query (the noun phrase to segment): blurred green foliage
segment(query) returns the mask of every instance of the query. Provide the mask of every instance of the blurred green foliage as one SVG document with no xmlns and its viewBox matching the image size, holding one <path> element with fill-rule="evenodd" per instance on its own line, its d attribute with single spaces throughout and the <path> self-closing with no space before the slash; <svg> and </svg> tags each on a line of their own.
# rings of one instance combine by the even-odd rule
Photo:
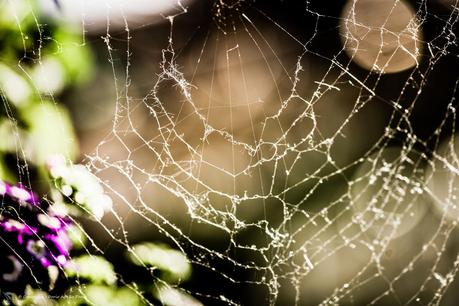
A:
<svg viewBox="0 0 459 306">
<path fill-rule="evenodd" d="M 66 170 L 70 177 L 63 175 L 53 175 L 45 165 L 52 156 L 59 155 L 67 161 L 75 161 L 79 153 L 74 129 L 68 111 L 63 105 L 58 103 L 59 96 L 68 88 L 89 80 L 94 66 L 91 51 L 84 43 L 79 30 L 42 17 L 35 2 L 31 0 L 6 1 L 0 0 L 0 96 L 2 100 L 0 111 L 0 179 L 15 182 L 21 180 L 19 165 L 27 164 L 27 170 L 37 169 L 38 181 L 47 182 L 51 179 L 55 180 L 55 186 L 50 186 L 53 203 L 52 207 L 58 214 L 85 217 L 81 212 L 74 214 L 58 198 L 74 196 L 74 202 L 82 202 L 100 219 L 104 212 L 94 213 L 94 209 L 99 207 L 103 191 L 96 179 L 90 179 L 81 165 L 69 165 L 73 170 Z M 113 265 L 103 257 L 86 254 L 74 257 L 65 269 L 70 286 L 63 296 L 50 296 L 42 291 L 28 288 L 24 297 L 13 296 L 10 301 L 5 300 L 1 302 L 17 305 L 143 305 L 148 304 L 135 283 L 127 285 L 120 280 Z M 182 298 L 194 301 L 187 294 L 169 286 L 167 282 L 177 284 L 188 279 L 191 274 L 191 266 L 184 254 L 163 244 L 143 243 L 134 246 L 127 256 L 133 266 L 142 266 L 160 271 L 159 279 L 153 278 L 149 283 L 139 285 L 146 289 L 148 300 L 164 300 L 164 305 L 179 305 Z M 88 240 L 80 227 L 76 224 L 69 232 L 74 249 L 88 251 L 85 246 Z M 82 195 L 85 188 L 89 189 L 84 200 L 90 201 L 89 193 L 98 195 L 93 203 L 77 201 L 78 195 Z M 95 187 L 97 192 L 92 192 Z"/>
<path fill-rule="evenodd" d="M 68 298 L 60 299 L 59 305 L 68 306 L 86 305 L 103 306 L 111 305 L 112 306 L 124 306 L 128 305 L 132 306 L 143 305 L 142 300 L 138 294 L 133 290 L 127 287 L 116 288 L 100 285 L 90 285 L 82 288 L 75 289 L 68 291 Z"/>
<path fill-rule="evenodd" d="M 191 266 L 187 258 L 183 253 L 164 244 L 146 243 L 134 245 L 132 252 L 127 254 L 132 262 L 138 265 L 145 265 L 160 270 L 161 274 L 161 278 L 169 282 L 179 282 L 187 280 L 190 276 L 191 272 Z"/>
<path fill-rule="evenodd" d="M 61 154 L 73 161 L 78 155 L 78 148 L 75 134 L 68 111 L 56 101 L 60 93 L 70 87 L 89 80 L 91 75 L 93 64 L 91 52 L 84 43 L 79 30 L 64 24 L 58 24 L 52 20 L 42 17 L 34 1 L 23 0 L 15 1 L 1 1 L 0 6 L 0 94 L 3 106 L 0 111 L 0 135 L 2 139 L 0 146 L 0 160 L 5 164 L 5 156 L 9 154 L 24 158 L 33 165 L 41 167 L 51 154 Z M 14 171 L 10 171 L 3 164 L 0 168 L 0 178 L 11 181 L 16 181 Z"/>
</svg>

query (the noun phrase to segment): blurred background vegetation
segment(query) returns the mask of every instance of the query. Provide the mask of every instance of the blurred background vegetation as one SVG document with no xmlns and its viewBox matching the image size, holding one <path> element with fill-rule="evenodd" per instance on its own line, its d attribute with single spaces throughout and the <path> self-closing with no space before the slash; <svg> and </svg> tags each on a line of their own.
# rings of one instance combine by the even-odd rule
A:
<svg viewBox="0 0 459 306">
<path fill-rule="evenodd" d="M 118 258 L 131 268 L 142 267 L 150 276 L 148 280 L 124 282 L 122 276 L 104 256 L 102 251 L 80 225 L 100 220 L 106 211 L 111 209 L 111 202 L 98 181 L 84 166 L 71 164 L 82 160 L 85 152 L 80 151 L 79 141 L 72 116 L 67 105 L 61 102 L 85 89 L 97 70 L 91 46 L 84 42 L 81 29 L 74 24 L 46 16 L 37 1 L 0 1 L 0 84 L 2 103 L 0 110 L 0 180 L 32 187 L 52 203 L 52 209 L 65 212 L 74 222 L 69 233 L 73 246 L 71 262 L 65 266 L 66 281 L 60 280 L 50 292 L 36 284 L 30 283 L 25 292 L 10 293 L 7 288 L 0 288 L 2 304 L 27 305 L 143 305 L 159 299 L 165 305 L 179 305 L 184 298 L 190 306 L 201 304 L 177 288 L 180 283 L 188 279 L 191 273 L 191 267 L 184 255 L 164 244 L 142 243 L 130 246 L 130 252 Z M 9 203 L 2 200 L 2 211 L 7 211 Z M 93 123 L 98 119 L 88 116 L 84 119 Z M 79 101 L 87 101 L 90 96 L 82 96 Z M 79 124 L 75 125 L 87 128 L 90 124 Z"/>
</svg>

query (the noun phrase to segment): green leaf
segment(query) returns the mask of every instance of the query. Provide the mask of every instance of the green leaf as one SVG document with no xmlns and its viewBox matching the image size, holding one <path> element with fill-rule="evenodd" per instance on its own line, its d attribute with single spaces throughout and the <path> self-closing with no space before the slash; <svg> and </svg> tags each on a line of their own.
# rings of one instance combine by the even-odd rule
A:
<svg viewBox="0 0 459 306">
<path fill-rule="evenodd" d="M 182 305 L 191 306 L 202 306 L 203 304 L 192 296 L 184 291 L 180 289 L 167 286 L 161 286 L 157 289 L 153 289 L 153 295 L 160 301 L 162 305 L 169 306 L 184 306 Z"/>
<path fill-rule="evenodd" d="M 79 31 L 70 28 L 62 27 L 55 32 L 55 37 L 58 47 L 54 55 L 60 60 L 66 71 L 70 80 L 79 83 L 83 82 L 88 80 L 92 74 L 94 65 L 91 50 L 86 46 L 85 46 Z"/>
<path fill-rule="evenodd" d="M 116 282 L 117 278 L 113 268 L 112 264 L 102 257 L 98 256 L 87 255 L 83 255 L 72 260 L 70 265 L 65 268 L 67 276 L 71 277 L 75 277 L 82 278 L 88 280 L 93 283 L 100 284 L 104 283 L 109 284 L 113 284 Z"/>
<path fill-rule="evenodd" d="M 156 268 L 162 271 L 167 281 L 182 281 L 188 279 L 191 273 L 191 266 L 185 255 L 181 252 L 163 244 L 145 243 L 133 246 L 133 252 L 127 254 L 131 261 L 137 265 L 144 265 Z"/>
<path fill-rule="evenodd" d="M 43 102 L 33 103 L 28 107 L 26 112 L 21 113 L 23 119 L 30 127 L 30 131 L 26 138 L 25 152 L 28 159 L 33 162 L 40 165 L 45 163 L 51 155 L 60 154 L 70 159 L 75 159 L 78 150 L 75 135 L 68 112 L 61 106 L 48 101 Z"/>
<path fill-rule="evenodd" d="M 125 305 L 134 306 L 140 306 L 145 304 L 141 299 L 132 289 L 125 287 L 117 288 L 119 287 L 109 287 L 101 285 L 90 285 L 86 287 L 80 288 L 75 287 L 68 291 L 67 296 L 59 300 L 59 305 L 66 306 L 90 305 L 97 306 L 127 306 Z"/>
</svg>

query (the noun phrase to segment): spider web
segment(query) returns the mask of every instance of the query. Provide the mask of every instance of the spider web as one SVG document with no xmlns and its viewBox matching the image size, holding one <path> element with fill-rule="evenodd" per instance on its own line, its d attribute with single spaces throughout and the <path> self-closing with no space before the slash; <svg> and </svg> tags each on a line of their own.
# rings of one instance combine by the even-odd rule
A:
<svg viewBox="0 0 459 306">
<path fill-rule="evenodd" d="M 247 1 L 179 2 L 150 38 L 144 38 L 151 23 L 135 25 L 124 15 L 116 21 L 107 16 L 105 33 L 100 39 L 86 35 L 86 43 L 104 42 L 104 55 L 111 69 L 115 107 L 110 131 L 87 157 L 87 164 L 110 192 L 114 202 L 113 212 L 95 227 L 94 232 L 103 232 L 107 235 L 97 248 L 109 256 L 113 246 L 132 252 L 131 245 L 143 237 L 163 240 L 186 253 L 193 266 L 195 283 L 182 286 L 205 304 L 268 304 L 272 305 L 391 304 L 454 305 L 459 253 L 457 238 L 457 176 L 459 164 L 455 136 L 457 75 L 457 31 L 458 3 L 454 1 L 377 1 L 389 9 L 372 11 L 370 6 L 363 11 L 385 17 L 377 27 L 359 19 L 359 0 L 324 7 L 315 1 L 269 4 Z M 412 13 L 400 31 L 391 22 L 392 15 L 403 21 L 399 8 L 404 4 Z"/>
</svg>

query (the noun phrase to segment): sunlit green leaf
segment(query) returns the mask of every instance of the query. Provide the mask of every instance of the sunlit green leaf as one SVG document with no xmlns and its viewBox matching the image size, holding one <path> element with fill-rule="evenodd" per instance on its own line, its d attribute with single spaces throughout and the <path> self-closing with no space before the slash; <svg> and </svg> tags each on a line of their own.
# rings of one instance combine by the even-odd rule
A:
<svg viewBox="0 0 459 306">
<path fill-rule="evenodd" d="M 147 265 L 158 269 L 162 271 L 167 280 L 172 281 L 182 281 L 188 279 L 191 273 L 191 266 L 185 255 L 181 252 L 163 244 L 145 243 L 133 246 L 133 252 L 128 254 L 128 255 L 132 262 L 138 265 Z"/>
<path fill-rule="evenodd" d="M 60 154 L 65 156 L 70 159 L 74 159 L 77 154 L 77 145 L 74 132 L 68 112 L 61 106 L 50 102 L 45 101 L 31 104 L 27 111 L 22 113 L 23 119 L 30 127 L 30 132 L 27 137 L 25 147 L 25 152 L 28 159 L 38 164 L 44 164 L 48 157 L 54 154 Z"/>
<path fill-rule="evenodd" d="M 115 306 L 139 306 L 145 304 L 135 292 L 129 288 L 125 287 L 120 288 L 114 287 L 109 287 L 101 285 L 91 285 L 83 288 L 73 288 L 69 290 L 68 294 L 59 300 L 59 305 L 66 306 L 88 305 L 99 306 L 108 306 L 106 305 Z"/>
<path fill-rule="evenodd" d="M 29 103 L 32 96 L 32 89 L 28 82 L 18 73 L 11 68 L 1 63 L 0 64 L 0 89 L 7 99 L 17 107 L 25 107 Z"/>
<path fill-rule="evenodd" d="M 170 306 L 202 306 L 203 304 L 192 296 L 181 289 L 173 288 L 169 286 L 161 286 L 153 291 L 154 295 L 163 305 Z"/>
<path fill-rule="evenodd" d="M 92 55 L 88 47 L 84 43 L 80 34 L 72 29 L 62 27 L 56 31 L 55 36 L 57 44 L 57 49 L 53 54 L 60 60 L 68 75 L 70 81 L 80 82 L 87 81 L 91 76 L 93 64 Z"/>
<path fill-rule="evenodd" d="M 83 255 L 72 260 L 70 265 L 66 266 L 66 274 L 70 277 L 77 277 L 85 279 L 90 281 L 94 283 L 100 283 L 113 284 L 116 282 L 117 278 L 113 268 L 112 264 L 103 258 L 99 256 Z"/>
</svg>

